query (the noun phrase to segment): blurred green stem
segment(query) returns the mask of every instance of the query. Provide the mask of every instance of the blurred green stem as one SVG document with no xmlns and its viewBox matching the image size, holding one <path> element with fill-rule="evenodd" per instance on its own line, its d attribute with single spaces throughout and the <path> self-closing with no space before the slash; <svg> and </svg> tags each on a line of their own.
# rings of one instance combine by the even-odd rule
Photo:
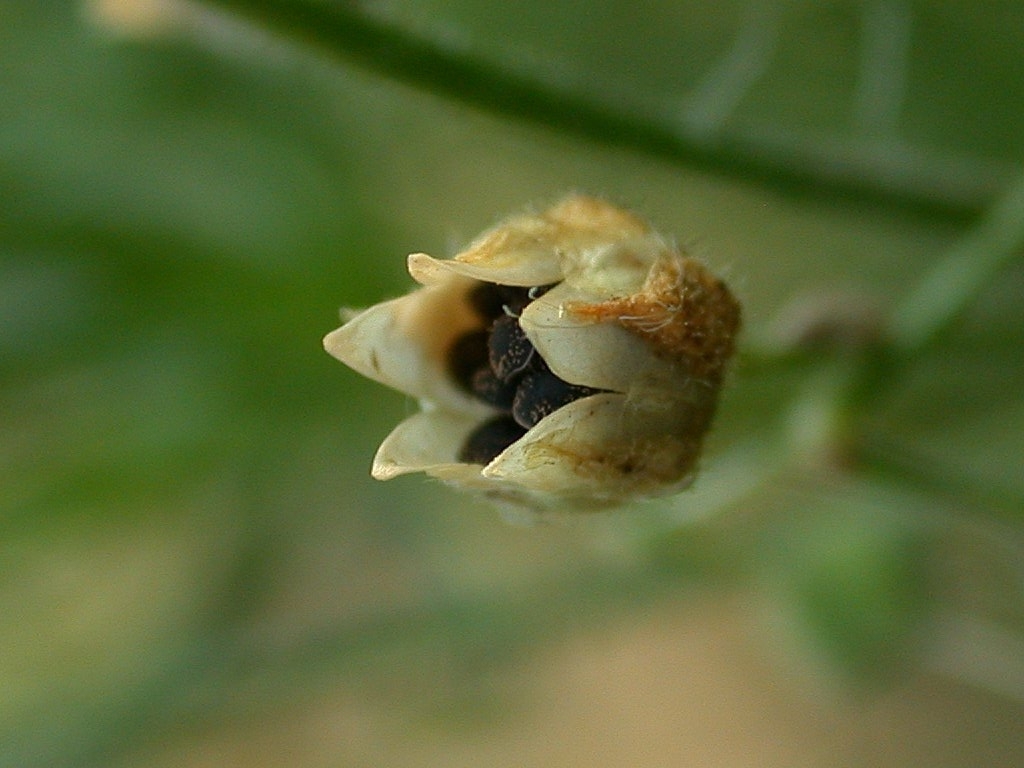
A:
<svg viewBox="0 0 1024 768">
<path fill-rule="evenodd" d="M 791 424 L 800 428 L 790 435 L 791 448 L 798 456 L 837 456 L 849 450 L 862 468 L 872 464 L 876 470 L 887 465 L 894 472 L 913 477 L 929 488 L 948 491 L 947 469 L 935 469 L 926 479 L 907 472 L 907 465 L 919 464 L 896 451 L 887 452 L 856 429 L 861 417 L 877 403 L 879 394 L 899 380 L 901 374 L 922 354 L 940 343 L 1001 271 L 1024 252 L 1024 176 L 1020 177 L 991 208 L 972 232 L 955 244 L 907 294 L 890 316 L 886 336 L 860 349 L 839 349 L 815 359 L 805 392 L 796 398 Z M 989 505 L 1019 507 L 1018 494 L 989 492 Z M 976 501 L 984 495 L 964 484 L 962 478 L 953 483 L 961 500 L 971 496 Z M 777 350 L 777 364 L 787 363 L 793 356 L 793 351 Z M 762 368 L 771 355 L 763 353 Z"/>
<path fill-rule="evenodd" d="M 982 289 L 993 280 L 996 274 L 1024 251 L 1024 176 L 1021 176 L 990 209 L 976 228 L 952 248 L 905 298 L 897 307 L 890 320 L 890 341 L 898 354 L 917 353 L 933 345 L 947 331 L 954 326 Z"/>
<path fill-rule="evenodd" d="M 1000 485 L 987 478 L 979 479 L 961 467 L 938 463 L 881 434 L 860 435 L 856 448 L 857 467 L 861 473 L 891 485 L 913 490 L 932 499 L 938 504 L 955 507 L 963 517 L 977 517 L 990 526 L 999 519 L 1015 528 L 1021 521 L 1024 502 L 1018 490 Z"/>
<path fill-rule="evenodd" d="M 308 44 L 366 68 L 495 113 L 533 122 L 562 133 L 655 156 L 679 165 L 811 195 L 874 202 L 963 219 L 976 214 L 1005 179 L 1002 168 L 974 158 L 924 155 L 909 145 L 843 136 L 820 136 L 792 132 L 768 125 L 709 132 L 689 127 L 684 115 L 669 113 L 639 114 L 627 107 L 575 89 L 567 89 L 519 73 L 497 57 L 481 57 L 411 33 L 360 10 L 357 4 L 311 0 L 206 0 L 299 43 Z"/>
</svg>

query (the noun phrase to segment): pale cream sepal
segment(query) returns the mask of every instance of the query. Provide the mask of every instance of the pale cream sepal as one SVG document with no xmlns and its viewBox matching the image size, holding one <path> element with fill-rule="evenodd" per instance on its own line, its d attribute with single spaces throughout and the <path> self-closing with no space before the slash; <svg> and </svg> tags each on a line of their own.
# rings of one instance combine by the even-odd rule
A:
<svg viewBox="0 0 1024 768">
<path fill-rule="evenodd" d="M 362 375 L 421 400 L 432 402 L 444 408 L 481 417 L 492 410 L 454 385 L 444 369 L 445 351 L 458 336 L 475 327 L 478 321 L 462 304 L 461 296 L 467 288 L 467 280 L 452 275 L 453 280 L 444 285 L 421 289 L 402 297 L 381 303 L 357 313 L 342 326 L 328 334 L 323 341 L 326 351 Z"/>
</svg>

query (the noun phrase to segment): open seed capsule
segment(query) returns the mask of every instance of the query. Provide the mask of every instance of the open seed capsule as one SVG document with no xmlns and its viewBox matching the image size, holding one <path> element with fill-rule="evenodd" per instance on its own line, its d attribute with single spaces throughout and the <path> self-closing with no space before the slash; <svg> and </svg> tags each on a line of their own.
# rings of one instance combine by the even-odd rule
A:
<svg viewBox="0 0 1024 768">
<path fill-rule="evenodd" d="M 514 217 L 485 233 L 450 261 L 419 254 L 409 256 L 409 271 L 422 288 L 359 313 L 324 339 L 327 350 L 357 371 L 420 399 L 423 410 L 398 426 L 378 449 L 371 473 L 382 480 L 418 470 L 504 502 L 538 508 L 598 509 L 643 497 L 677 491 L 691 483 L 740 325 L 740 307 L 724 283 L 629 212 L 588 196 L 572 196 L 546 211 Z"/>
</svg>

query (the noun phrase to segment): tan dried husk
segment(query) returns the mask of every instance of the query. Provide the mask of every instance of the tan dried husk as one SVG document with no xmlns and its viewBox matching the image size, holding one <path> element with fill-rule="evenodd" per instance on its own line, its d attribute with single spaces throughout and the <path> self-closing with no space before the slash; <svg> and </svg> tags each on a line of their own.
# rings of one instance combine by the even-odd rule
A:
<svg viewBox="0 0 1024 768">
<path fill-rule="evenodd" d="M 740 307 L 725 285 L 698 262 L 681 253 L 632 214 L 592 197 L 573 196 L 543 213 L 515 217 L 485 233 L 450 261 L 415 253 L 409 257 L 409 272 L 424 287 L 358 314 L 324 340 L 327 350 L 357 371 L 419 399 L 423 411 L 399 425 L 379 448 L 371 471 L 379 480 L 420 471 L 502 501 L 537 508 L 599 509 L 643 497 L 675 492 L 691 483 L 740 322 Z M 457 386 L 446 369 L 446 353 L 457 337 L 482 325 L 468 302 L 468 294 L 479 281 L 519 286 L 558 285 L 528 304 L 519 317 L 524 332 L 556 375 L 570 383 L 607 391 L 575 401 L 549 414 L 485 466 L 458 462 L 457 455 L 468 434 L 495 412 Z"/>
</svg>

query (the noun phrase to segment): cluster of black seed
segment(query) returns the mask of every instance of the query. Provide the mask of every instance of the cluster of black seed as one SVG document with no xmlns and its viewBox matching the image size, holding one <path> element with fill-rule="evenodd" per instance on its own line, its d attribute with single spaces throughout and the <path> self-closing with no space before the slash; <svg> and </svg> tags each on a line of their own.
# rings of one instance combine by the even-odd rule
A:
<svg viewBox="0 0 1024 768">
<path fill-rule="evenodd" d="M 482 424 L 469 435 L 458 456 L 461 462 L 486 464 L 548 414 L 573 401 L 601 390 L 570 384 L 555 376 L 523 332 L 517 318 L 528 303 L 550 289 L 552 285 L 531 288 L 482 283 L 469 292 L 469 303 L 482 321 L 482 327 L 456 338 L 448 352 L 448 369 L 459 385 L 479 399 L 495 407 L 500 413 Z"/>
</svg>

